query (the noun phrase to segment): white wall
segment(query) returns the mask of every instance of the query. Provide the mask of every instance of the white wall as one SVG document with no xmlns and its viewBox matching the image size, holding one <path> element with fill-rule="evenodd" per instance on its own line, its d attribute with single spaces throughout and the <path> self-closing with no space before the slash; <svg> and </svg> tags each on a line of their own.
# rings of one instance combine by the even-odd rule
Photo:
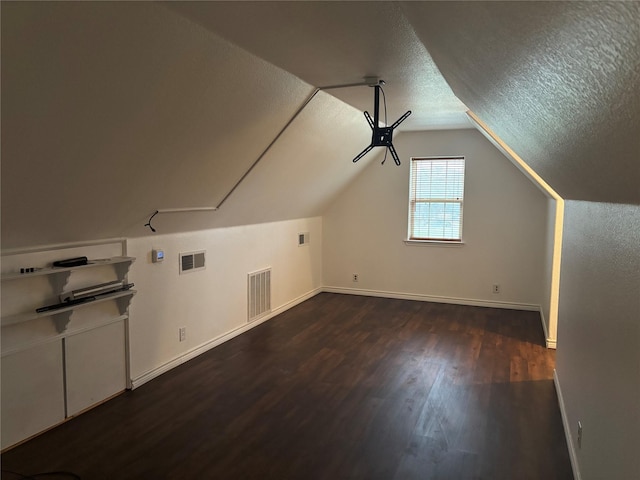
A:
<svg viewBox="0 0 640 480">
<path fill-rule="evenodd" d="M 390 158 L 383 167 L 375 160 L 330 207 L 323 218 L 324 241 L 323 262 L 324 285 L 338 289 L 356 288 L 368 291 L 393 292 L 498 305 L 502 302 L 514 307 L 537 308 L 543 303 L 544 285 L 547 218 L 547 199 L 515 166 L 475 130 L 402 133 L 393 140 L 403 163 L 397 168 Z M 466 159 L 466 176 L 463 237 L 464 246 L 407 246 L 403 241 L 407 235 L 407 211 L 410 156 L 464 155 Z M 501 285 L 501 294 L 493 294 L 491 287 L 496 283 Z M 352 283 L 352 273 L 359 273 L 359 283 Z"/>
<path fill-rule="evenodd" d="M 640 444 L 640 255 L 640 206 L 581 202 L 570 201 L 565 203 L 565 222 L 558 324 L 558 346 L 556 368 L 560 396 L 564 405 L 565 427 L 569 437 L 569 444 L 583 480 L 623 480 L 638 478 L 640 471 L 638 448 Z M 576 434 L 578 420 L 583 424 L 582 448 L 578 449 Z"/>
<path fill-rule="evenodd" d="M 131 374 L 135 385 L 143 382 L 216 344 L 230 332 L 240 333 L 247 325 L 247 273 L 268 267 L 272 268 L 272 311 L 277 314 L 284 308 L 313 294 L 321 287 L 322 218 L 312 218 L 178 234 L 160 235 L 131 239 L 129 243 L 128 254 L 137 258 L 128 277 L 138 292 L 130 308 L 131 319 L 130 326 Z M 206 270 L 179 275 L 179 253 L 206 250 Z M 166 258 L 162 263 L 151 263 L 151 250 L 156 247 L 164 249 Z M 298 246 L 298 233 L 310 232 L 309 246 Z M 186 341 L 179 342 L 179 327 L 186 327 Z"/>
</svg>

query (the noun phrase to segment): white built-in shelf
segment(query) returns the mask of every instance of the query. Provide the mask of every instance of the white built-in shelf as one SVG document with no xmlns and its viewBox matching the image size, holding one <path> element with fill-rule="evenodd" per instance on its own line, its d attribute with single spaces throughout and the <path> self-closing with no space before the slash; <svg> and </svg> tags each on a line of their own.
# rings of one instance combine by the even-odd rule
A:
<svg viewBox="0 0 640 480">
<path fill-rule="evenodd" d="M 118 304 L 123 315 L 132 297 L 137 293 L 135 290 L 124 290 L 109 294 L 98 296 L 95 300 L 77 304 L 57 309 L 41 312 L 33 311 L 2 317 L 1 322 L 2 327 L 12 325 L 46 317 L 52 317 L 66 320 L 65 327 L 68 322 L 73 311 L 101 303 L 107 301 L 121 299 Z"/>
<path fill-rule="evenodd" d="M 70 267 L 47 267 L 39 269 L 33 272 L 23 273 L 15 272 L 1 274 L 1 281 L 6 281 L 45 275 L 55 275 L 64 273 L 68 274 L 72 271 L 101 266 L 106 265 L 131 264 L 135 259 L 135 257 L 130 257 L 120 256 L 104 259 L 97 259 L 89 260 L 87 264 Z"/>
<path fill-rule="evenodd" d="M 1 318 L 1 326 L 4 327 L 18 324 L 46 317 L 51 317 L 56 326 L 58 332 L 64 332 L 71 318 L 72 313 L 76 310 L 107 301 L 116 300 L 121 316 L 126 312 L 131 299 L 136 292 L 132 290 L 124 290 L 109 294 L 97 296 L 96 300 L 38 313 L 34 310 L 7 316 Z M 61 293 L 72 272 L 85 269 L 111 265 L 115 270 L 119 280 L 123 280 L 135 258 L 133 257 L 120 256 L 111 258 L 90 260 L 87 264 L 70 267 L 48 267 L 39 269 L 33 272 L 25 273 L 8 273 L 2 274 L 2 281 L 8 281 L 29 278 L 39 276 L 48 276 L 50 282 L 56 295 Z"/>
</svg>

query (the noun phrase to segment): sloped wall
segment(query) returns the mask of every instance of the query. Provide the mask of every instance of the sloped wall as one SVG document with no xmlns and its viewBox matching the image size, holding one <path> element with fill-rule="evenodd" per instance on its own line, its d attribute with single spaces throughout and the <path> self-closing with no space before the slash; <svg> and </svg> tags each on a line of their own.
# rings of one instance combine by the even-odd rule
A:
<svg viewBox="0 0 640 480">
<path fill-rule="evenodd" d="M 189 20 L 153 2 L 2 2 L 2 177 L 2 247 L 9 248 L 117 237 L 146 236 L 150 231 L 143 226 L 156 209 L 216 206 L 279 133 L 313 90 L 312 86 L 247 52 Z M 161 234 L 318 216 L 331 196 L 357 174 L 349 162 L 371 136 L 361 113 L 323 92 L 314 99 L 242 185 L 241 201 L 234 194 L 220 211 L 157 217 L 154 223 Z"/>
<path fill-rule="evenodd" d="M 324 284 L 329 287 L 433 297 L 483 304 L 507 304 L 518 307 L 538 309 L 548 292 L 543 291 L 547 218 L 547 198 L 479 133 L 473 129 L 455 131 L 402 133 L 394 141 L 403 163 L 399 168 L 389 161 L 383 166 L 379 165 L 380 155 L 330 207 L 324 216 Z M 463 246 L 444 246 L 440 245 L 408 246 L 403 241 L 407 236 L 409 161 L 410 156 L 430 156 L 434 155 L 465 155 L 466 165 Z M 492 284 L 500 284 L 501 294 L 492 294 Z M 352 273 L 359 273 L 359 283 L 352 282 Z"/>
</svg>

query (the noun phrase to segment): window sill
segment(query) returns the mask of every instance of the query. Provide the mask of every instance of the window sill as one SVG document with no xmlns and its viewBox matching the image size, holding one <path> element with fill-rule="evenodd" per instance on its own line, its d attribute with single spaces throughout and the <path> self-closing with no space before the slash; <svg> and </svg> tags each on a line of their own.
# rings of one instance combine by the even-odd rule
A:
<svg viewBox="0 0 640 480">
<path fill-rule="evenodd" d="M 452 247 L 461 247 L 466 244 L 462 241 L 450 241 L 428 240 L 415 240 L 405 239 L 404 241 L 405 245 L 410 246 L 429 246 Z"/>
</svg>

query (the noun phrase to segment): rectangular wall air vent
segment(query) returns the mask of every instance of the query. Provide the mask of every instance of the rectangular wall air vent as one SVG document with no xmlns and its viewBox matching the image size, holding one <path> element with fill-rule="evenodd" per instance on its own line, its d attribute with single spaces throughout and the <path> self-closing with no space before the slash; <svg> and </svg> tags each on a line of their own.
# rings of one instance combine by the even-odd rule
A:
<svg viewBox="0 0 640 480">
<path fill-rule="evenodd" d="M 254 272 L 248 274 L 248 321 L 251 322 L 271 312 L 271 269 L 268 268 L 260 271 Z"/>
<path fill-rule="evenodd" d="M 185 273 L 189 273 L 191 272 L 205 269 L 205 251 L 197 251 L 199 252 L 180 253 L 179 257 L 180 259 L 180 274 Z"/>
<path fill-rule="evenodd" d="M 309 232 L 305 232 L 303 233 L 299 233 L 298 236 L 298 246 L 305 246 L 309 244 Z"/>
</svg>

